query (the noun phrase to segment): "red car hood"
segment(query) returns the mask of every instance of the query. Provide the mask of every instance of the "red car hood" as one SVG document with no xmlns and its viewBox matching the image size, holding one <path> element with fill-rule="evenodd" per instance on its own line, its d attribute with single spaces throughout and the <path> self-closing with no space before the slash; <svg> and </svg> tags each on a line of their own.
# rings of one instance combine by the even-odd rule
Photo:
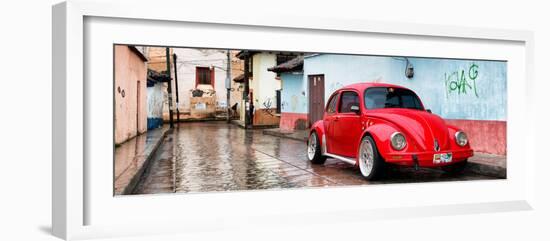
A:
<svg viewBox="0 0 550 241">
<path fill-rule="evenodd" d="M 413 140 L 413 142 L 418 149 L 418 151 L 435 151 L 435 140 L 437 140 L 441 151 L 451 149 L 451 139 L 449 135 L 448 128 L 444 120 L 438 116 L 425 111 L 397 108 L 387 108 L 369 111 L 367 116 L 382 119 L 395 125 L 405 136 L 409 146 Z"/>
</svg>

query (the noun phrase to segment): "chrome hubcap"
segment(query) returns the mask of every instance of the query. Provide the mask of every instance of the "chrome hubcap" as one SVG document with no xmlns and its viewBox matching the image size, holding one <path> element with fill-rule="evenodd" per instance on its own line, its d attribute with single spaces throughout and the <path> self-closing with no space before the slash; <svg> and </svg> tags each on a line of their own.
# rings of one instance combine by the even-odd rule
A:
<svg viewBox="0 0 550 241">
<path fill-rule="evenodd" d="M 369 140 L 363 140 L 360 147 L 359 159 L 359 163 L 361 174 L 365 177 L 369 176 L 372 171 L 373 167 L 374 159 L 374 152 L 372 144 Z"/>
<path fill-rule="evenodd" d="M 315 155 L 317 144 L 316 134 L 314 133 L 310 135 L 308 142 L 308 159 L 312 161 Z"/>
</svg>

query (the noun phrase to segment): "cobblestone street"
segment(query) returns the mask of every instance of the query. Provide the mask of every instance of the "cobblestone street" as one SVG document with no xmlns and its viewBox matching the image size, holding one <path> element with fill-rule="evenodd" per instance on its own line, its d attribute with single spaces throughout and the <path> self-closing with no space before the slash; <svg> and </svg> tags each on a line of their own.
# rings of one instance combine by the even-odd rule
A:
<svg viewBox="0 0 550 241">
<path fill-rule="evenodd" d="M 168 134 L 159 148 L 155 153 L 148 167 L 133 193 L 138 194 L 182 192 L 200 192 L 290 188 L 395 183 L 494 179 L 495 178 L 467 172 L 453 176 L 434 169 L 422 169 L 415 171 L 411 168 L 393 167 L 389 169 L 387 177 L 378 182 L 369 182 L 362 178 L 358 170 L 351 165 L 334 159 L 328 159 L 324 165 L 314 165 L 309 163 L 306 156 L 306 144 L 302 141 L 262 134 L 262 130 L 245 130 L 233 125 L 222 122 L 199 122 L 195 123 L 182 123 L 172 132 Z"/>
</svg>

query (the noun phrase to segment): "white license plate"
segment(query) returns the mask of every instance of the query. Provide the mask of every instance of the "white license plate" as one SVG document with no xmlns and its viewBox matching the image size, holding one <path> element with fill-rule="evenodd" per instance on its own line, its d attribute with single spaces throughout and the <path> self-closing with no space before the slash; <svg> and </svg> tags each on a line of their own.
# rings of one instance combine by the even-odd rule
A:
<svg viewBox="0 0 550 241">
<path fill-rule="evenodd" d="M 437 154 L 434 154 L 433 163 L 435 164 L 446 163 L 450 163 L 452 160 L 452 153 L 441 153 Z"/>
</svg>

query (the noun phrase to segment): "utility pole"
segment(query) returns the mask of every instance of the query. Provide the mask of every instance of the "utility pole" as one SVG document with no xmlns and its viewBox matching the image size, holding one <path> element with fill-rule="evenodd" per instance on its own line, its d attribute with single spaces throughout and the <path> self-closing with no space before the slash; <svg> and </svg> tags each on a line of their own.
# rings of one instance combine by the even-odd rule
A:
<svg viewBox="0 0 550 241">
<path fill-rule="evenodd" d="M 172 93 L 171 83 L 172 81 L 171 77 L 170 64 L 170 55 L 169 53 L 170 51 L 168 47 L 166 49 L 166 70 L 168 77 L 168 86 L 167 90 L 168 94 L 169 110 L 169 116 L 170 124 L 170 128 L 172 128 L 174 127 L 173 116 L 173 112 Z"/>
<path fill-rule="evenodd" d="M 231 82 L 231 70 L 232 72 L 231 65 L 231 54 L 229 48 L 227 51 L 227 56 L 226 83 L 227 97 L 226 95 L 227 118 L 227 122 L 229 123 L 231 120 L 231 111 L 230 106 L 231 108 L 230 102 Z"/>
<path fill-rule="evenodd" d="M 245 115 L 245 129 L 249 127 L 251 120 L 250 121 L 249 110 L 250 101 L 249 98 L 249 90 L 250 92 L 249 85 L 249 52 L 245 50 L 244 55 L 244 85 L 243 98 L 245 101 L 245 110 L 243 114 Z"/>
<path fill-rule="evenodd" d="M 180 120 L 179 103 L 179 94 L 178 81 L 178 77 L 177 60 L 177 56 L 174 52 L 173 56 L 174 68 L 175 79 L 176 97 L 176 109 L 177 121 L 179 124 Z"/>
</svg>

